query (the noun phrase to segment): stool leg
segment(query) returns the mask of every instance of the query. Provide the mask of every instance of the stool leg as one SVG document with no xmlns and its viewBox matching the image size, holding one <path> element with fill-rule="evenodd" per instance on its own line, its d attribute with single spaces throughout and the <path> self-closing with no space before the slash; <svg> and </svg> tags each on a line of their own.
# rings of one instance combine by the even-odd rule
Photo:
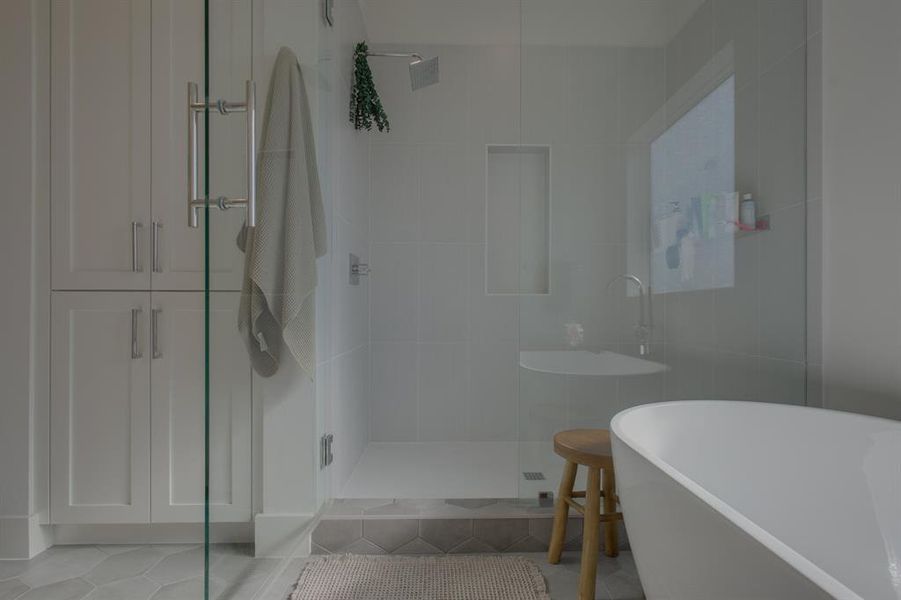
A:
<svg viewBox="0 0 901 600">
<path fill-rule="evenodd" d="M 617 506 L 616 497 L 615 474 L 614 469 L 604 469 L 603 474 L 603 482 L 604 498 L 603 505 L 605 514 L 611 514 L 616 512 Z M 614 521 L 608 521 L 604 523 L 605 537 L 605 554 L 609 557 L 615 557 L 619 555 L 618 544 L 618 522 Z"/>
<path fill-rule="evenodd" d="M 548 563 L 557 565 L 560 561 L 563 549 L 569 510 L 569 506 L 566 500 L 572 497 L 573 490 L 578 464 L 567 461 L 564 470 L 559 489 L 555 510 L 554 520 L 548 555 Z"/>
<path fill-rule="evenodd" d="M 599 468 L 589 467 L 583 527 L 583 543 L 580 576 L 580 600 L 594 600 L 599 547 L 600 495 L 601 488 L 600 473 Z"/>
</svg>

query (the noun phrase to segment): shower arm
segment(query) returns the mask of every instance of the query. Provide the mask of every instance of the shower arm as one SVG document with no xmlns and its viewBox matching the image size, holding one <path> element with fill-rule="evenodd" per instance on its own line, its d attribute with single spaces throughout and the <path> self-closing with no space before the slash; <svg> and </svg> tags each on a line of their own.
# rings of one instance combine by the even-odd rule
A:
<svg viewBox="0 0 901 600">
<path fill-rule="evenodd" d="M 399 53 L 377 52 L 367 52 L 366 57 L 378 57 L 401 58 L 414 58 L 416 62 L 422 62 L 424 59 L 420 54 L 416 53 Z"/>
</svg>

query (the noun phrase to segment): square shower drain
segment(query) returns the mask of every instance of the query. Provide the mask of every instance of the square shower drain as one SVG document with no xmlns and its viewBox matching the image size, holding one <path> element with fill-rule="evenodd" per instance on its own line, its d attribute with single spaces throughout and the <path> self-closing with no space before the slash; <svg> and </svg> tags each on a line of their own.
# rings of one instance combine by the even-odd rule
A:
<svg viewBox="0 0 901 600">
<path fill-rule="evenodd" d="M 530 481 L 544 481 L 546 478 L 542 472 L 523 472 L 523 476 L 525 480 Z"/>
</svg>

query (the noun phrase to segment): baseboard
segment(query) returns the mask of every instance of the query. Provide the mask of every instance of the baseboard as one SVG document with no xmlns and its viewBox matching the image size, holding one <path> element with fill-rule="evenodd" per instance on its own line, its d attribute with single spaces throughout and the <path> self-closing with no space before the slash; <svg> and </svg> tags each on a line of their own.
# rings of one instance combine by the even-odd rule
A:
<svg viewBox="0 0 901 600">
<path fill-rule="evenodd" d="M 160 523 L 156 524 L 108 524 L 54 525 L 54 543 L 58 545 L 89 544 L 187 544 L 204 542 L 204 527 L 202 523 Z M 215 543 L 250 543 L 254 541 L 253 523 L 215 523 L 210 532 L 210 542 Z"/>
<path fill-rule="evenodd" d="M 204 528 L 202 523 L 117 524 L 41 525 L 36 515 L 32 517 L 0 517 L 0 560 L 31 558 L 53 545 L 106 544 L 175 544 L 204 543 Z M 216 523 L 210 531 L 210 542 L 215 543 L 254 543 L 257 557 L 301 557 L 310 555 L 312 531 L 319 522 L 318 515 L 302 514 L 258 514 L 252 523 Z"/>
<path fill-rule="evenodd" d="M 0 560 L 30 559 L 53 545 L 53 533 L 51 528 L 41 524 L 38 515 L 16 517 L 0 517 Z"/>
<path fill-rule="evenodd" d="M 38 515 L 33 515 L 30 520 L 29 552 L 31 557 L 37 556 L 55 544 L 55 533 L 52 525 L 42 524 Z"/>
<path fill-rule="evenodd" d="M 315 515 L 305 514 L 273 514 L 261 513 L 256 515 L 254 523 L 255 545 L 255 553 L 257 557 L 274 557 L 279 558 L 309 556 L 311 547 L 310 542 L 312 532 L 319 520 Z"/>
</svg>

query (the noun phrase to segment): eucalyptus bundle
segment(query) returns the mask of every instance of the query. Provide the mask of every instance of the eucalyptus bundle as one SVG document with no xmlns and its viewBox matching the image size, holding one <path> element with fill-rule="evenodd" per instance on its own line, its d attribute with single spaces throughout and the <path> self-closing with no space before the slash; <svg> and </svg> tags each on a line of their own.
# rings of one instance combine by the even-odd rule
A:
<svg viewBox="0 0 901 600">
<path fill-rule="evenodd" d="M 390 125 L 373 81 L 372 73 L 367 59 L 368 47 L 364 41 L 356 45 L 354 56 L 353 82 L 350 97 L 350 120 L 357 130 L 371 130 L 374 123 L 380 131 L 390 131 Z"/>
</svg>

